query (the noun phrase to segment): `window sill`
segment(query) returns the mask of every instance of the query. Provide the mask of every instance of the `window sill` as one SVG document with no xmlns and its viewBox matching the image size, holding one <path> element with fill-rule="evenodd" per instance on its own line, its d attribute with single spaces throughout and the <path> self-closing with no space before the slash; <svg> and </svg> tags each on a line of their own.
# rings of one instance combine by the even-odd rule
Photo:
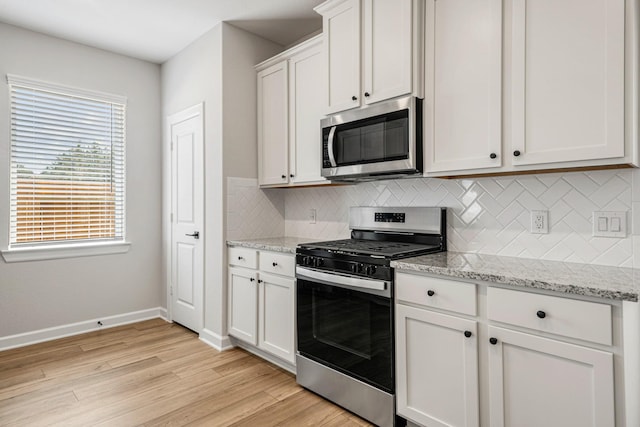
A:
<svg viewBox="0 0 640 427">
<path fill-rule="evenodd" d="M 47 260 L 90 256 L 114 254 L 124 253 L 128 252 L 131 244 L 130 242 L 93 242 L 89 243 L 80 243 L 53 245 L 44 247 L 28 247 L 7 249 L 1 251 L 4 260 L 8 263 L 14 262 L 33 261 Z"/>
</svg>

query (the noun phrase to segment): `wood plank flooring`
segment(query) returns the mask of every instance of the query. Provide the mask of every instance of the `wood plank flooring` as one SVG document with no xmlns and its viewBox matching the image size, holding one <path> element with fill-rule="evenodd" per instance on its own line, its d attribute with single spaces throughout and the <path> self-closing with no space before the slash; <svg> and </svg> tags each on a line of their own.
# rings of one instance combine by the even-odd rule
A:
<svg viewBox="0 0 640 427">
<path fill-rule="evenodd" d="M 197 335 L 181 326 L 156 319 L 99 331 L 6 351 L 0 353 L 0 426 L 304 426 L 371 426 L 367 422 L 298 386 L 293 375 L 241 349 L 219 352 L 199 341 Z"/>
</svg>

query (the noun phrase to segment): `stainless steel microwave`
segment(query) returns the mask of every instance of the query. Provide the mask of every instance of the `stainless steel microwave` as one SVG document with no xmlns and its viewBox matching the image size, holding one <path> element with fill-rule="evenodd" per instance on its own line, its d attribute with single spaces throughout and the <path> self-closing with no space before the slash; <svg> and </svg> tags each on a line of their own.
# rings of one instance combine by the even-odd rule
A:
<svg viewBox="0 0 640 427">
<path fill-rule="evenodd" d="M 321 120 L 322 136 L 322 176 L 333 181 L 360 181 L 404 177 L 421 174 L 423 170 L 422 139 L 422 99 L 410 96 L 375 104 L 361 109 L 348 111 L 333 115 Z"/>
</svg>

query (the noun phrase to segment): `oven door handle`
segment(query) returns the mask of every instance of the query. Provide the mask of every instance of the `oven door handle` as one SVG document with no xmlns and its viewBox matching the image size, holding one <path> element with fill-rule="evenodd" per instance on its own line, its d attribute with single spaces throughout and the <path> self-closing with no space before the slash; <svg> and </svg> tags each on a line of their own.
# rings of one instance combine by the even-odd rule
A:
<svg viewBox="0 0 640 427">
<path fill-rule="evenodd" d="M 351 276 L 346 276 L 338 274 L 327 273 L 309 269 L 304 267 L 296 266 L 296 274 L 301 276 L 302 279 L 307 278 L 313 280 L 319 280 L 326 283 L 334 283 L 338 285 L 348 286 L 354 288 L 360 288 L 372 290 L 383 291 L 387 290 L 389 286 L 389 282 L 381 280 L 369 279 Z"/>
</svg>

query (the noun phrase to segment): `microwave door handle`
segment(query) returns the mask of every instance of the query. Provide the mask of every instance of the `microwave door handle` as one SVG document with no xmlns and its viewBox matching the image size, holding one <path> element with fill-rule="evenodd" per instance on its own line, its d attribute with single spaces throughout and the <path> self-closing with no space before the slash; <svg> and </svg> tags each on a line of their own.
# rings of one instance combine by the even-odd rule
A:
<svg viewBox="0 0 640 427">
<path fill-rule="evenodd" d="M 337 167 L 337 164 L 335 159 L 334 150 L 334 139 L 337 126 L 333 126 L 330 131 L 328 137 L 328 152 L 330 163 L 332 167 Z"/>
</svg>

